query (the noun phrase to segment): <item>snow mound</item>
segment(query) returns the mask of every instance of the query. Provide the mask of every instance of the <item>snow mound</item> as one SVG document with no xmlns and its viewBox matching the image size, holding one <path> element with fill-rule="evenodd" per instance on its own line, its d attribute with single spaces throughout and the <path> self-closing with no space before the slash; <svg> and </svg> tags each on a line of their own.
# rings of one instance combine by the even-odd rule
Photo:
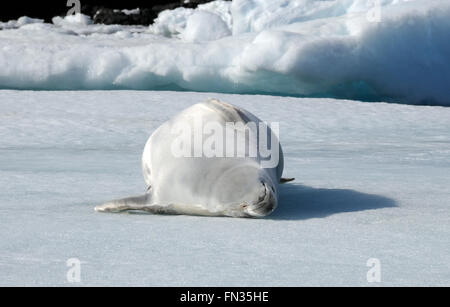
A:
<svg viewBox="0 0 450 307">
<path fill-rule="evenodd" d="M 38 23 L 42 23 L 45 21 L 41 19 L 39 19 L 31 18 L 27 16 L 22 16 L 24 17 L 21 17 L 17 20 L 12 20 L 5 23 L 4 22 L 0 22 L 0 30 L 5 29 L 10 29 L 19 28 L 25 25 Z"/>
<path fill-rule="evenodd" d="M 208 12 L 219 16 L 225 23 L 227 27 L 226 34 L 230 36 L 232 27 L 231 4 L 233 2 L 217 0 L 219 1 L 214 1 L 204 4 L 198 6 L 197 9 L 193 9 L 181 7 L 171 10 L 162 11 L 155 20 L 153 25 L 149 26 L 151 31 L 156 34 L 168 37 L 182 37 L 185 31 L 189 19 L 193 15 L 202 16 L 197 13 Z M 214 37 L 216 35 L 208 33 L 217 29 L 215 27 L 217 22 L 215 22 L 211 25 L 207 25 L 207 21 L 211 19 L 210 15 L 203 14 L 205 20 L 203 22 L 206 26 L 203 28 L 204 36 Z M 201 22 L 201 18 L 196 16 L 197 23 Z M 190 33 L 186 33 L 187 36 L 190 36 Z M 220 27 L 223 28 L 222 24 Z"/>
<path fill-rule="evenodd" d="M 52 20 L 53 24 L 58 25 L 70 24 L 79 25 L 87 25 L 92 24 L 92 21 L 90 17 L 83 14 L 78 13 L 74 15 L 65 16 L 64 18 L 58 16 L 53 18 Z"/>
<path fill-rule="evenodd" d="M 223 37 L 231 35 L 230 30 L 220 16 L 206 11 L 198 11 L 193 14 L 188 18 L 185 30 L 184 31 L 182 37 L 185 41 L 190 42 L 210 41 L 219 39 Z M 209 31 L 205 31 L 206 28 Z"/>
<path fill-rule="evenodd" d="M 271 94 L 316 97 L 327 97 L 420 104 L 450 105 L 448 86 L 450 82 L 450 3 L 446 0 L 391 0 L 369 1 L 361 0 L 299 1 L 263 0 L 244 1 L 239 0 L 231 2 L 216 1 L 191 9 L 180 8 L 161 12 L 151 27 L 111 26 L 90 24 L 90 18 L 81 15 L 54 19 L 52 24 L 11 22 L 0 24 L 0 65 L 0 88 L 19 89 L 159 89 L 209 91 L 232 93 Z"/>
</svg>

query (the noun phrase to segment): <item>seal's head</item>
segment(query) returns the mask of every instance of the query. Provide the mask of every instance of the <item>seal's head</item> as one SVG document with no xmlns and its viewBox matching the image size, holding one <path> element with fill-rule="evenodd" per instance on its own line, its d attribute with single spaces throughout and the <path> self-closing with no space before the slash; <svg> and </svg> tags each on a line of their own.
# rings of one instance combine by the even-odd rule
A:
<svg viewBox="0 0 450 307">
<path fill-rule="evenodd" d="M 264 217 L 269 215 L 275 210 L 277 206 L 277 202 L 276 191 L 274 187 L 267 182 L 261 181 L 261 191 L 257 201 L 248 206 L 246 209 L 247 214 L 251 217 Z"/>
<path fill-rule="evenodd" d="M 277 208 L 277 191 L 278 185 L 272 181 L 265 171 L 260 166 L 252 164 L 244 164 L 227 170 L 222 174 L 214 185 L 215 187 L 210 195 L 214 195 L 216 202 L 222 204 L 234 204 L 228 208 L 233 208 L 233 216 L 252 217 L 263 217 L 272 213 Z"/>
</svg>

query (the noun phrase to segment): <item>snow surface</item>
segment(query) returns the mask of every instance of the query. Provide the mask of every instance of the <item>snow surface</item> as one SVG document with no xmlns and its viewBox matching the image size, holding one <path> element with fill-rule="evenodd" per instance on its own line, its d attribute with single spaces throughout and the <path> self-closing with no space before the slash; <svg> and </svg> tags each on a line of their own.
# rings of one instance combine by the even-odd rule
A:
<svg viewBox="0 0 450 307">
<path fill-rule="evenodd" d="M 73 285 L 66 282 L 67 260 L 75 257 L 81 260 L 81 285 L 240 286 L 360 285 L 450 285 L 450 192 L 448 185 L 450 178 L 450 108 L 320 99 L 249 95 L 152 91 L 33 92 L 33 91 L 0 91 L 0 286 L 23 285 Z M 142 193 L 145 189 L 140 160 L 145 142 L 154 129 L 177 112 L 209 97 L 214 97 L 244 107 L 267 122 L 280 121 L 280 139 L 285 153 L 285 176 L 296 177 L 295 183 L 281 186 L 280 207 L 268 218 L 259 220 L 245 219 L 94 213 L 94 206 L 110 199 Z M 378 258 L 381 262 L 381 284 L 369 284 L 366 280 L 368 258 Z"/>
<path fill-rule="evenodd" d="M 371 101 L 384 101 L 417 104 L 450 105 L 450 39 L 450 2 L 446 0 L 379 0 L 332 0 L 328 1 L 310 0 L 236 0 L 232 2 L 216 1 L 191 9 L 180 8 L 161 12 L 154 25 L 147 27 L 91 24 L 89 17 L 80 15 L 54 18 L 52 24 L 45 24 L 41 21 L 25 18 L 0 24 L 0 89 L 47 89 L 51 90 L 84 89 L 112 89 L 189 90 L 210 92 L 275 94 L 297 96 L 344 98 Z"/>
</svg>

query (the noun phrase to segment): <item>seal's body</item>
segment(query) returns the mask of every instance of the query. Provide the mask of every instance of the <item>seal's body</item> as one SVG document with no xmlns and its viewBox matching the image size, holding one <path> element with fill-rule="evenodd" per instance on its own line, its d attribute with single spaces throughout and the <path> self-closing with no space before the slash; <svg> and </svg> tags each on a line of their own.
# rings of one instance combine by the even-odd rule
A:
<svg viewBox="0 0 450 307">
<path fill-rule="evenodd" d="M 263 217 L 273 212 L 278 204 L 278 187 L 283 169 L 283 154 L 277 138 L 270 128 L 252 114 L 237 107 L 215 100 L 209 100 L 190 107 L 159 127 L 148 140 L 144 150 L 142 161 L 144 178 L 149 188 L 146 195 L 118 200 L 96 207 L 96 211 L 105 212 L 118 212 L 130 210 L 141 210 L 153 213 L 243 217 Z M 264 165 L 266 155 L 260 153 L 261 138 L 266 143 L 272 144 L 272 153 L 276 148 L 276 163 Z M 230 152 L 230 137 L 236 146 Z M 266 129 L 259 129 L 262 125 Z M 240 147 L 240 143 L 246 145 Z"/>
</svg>

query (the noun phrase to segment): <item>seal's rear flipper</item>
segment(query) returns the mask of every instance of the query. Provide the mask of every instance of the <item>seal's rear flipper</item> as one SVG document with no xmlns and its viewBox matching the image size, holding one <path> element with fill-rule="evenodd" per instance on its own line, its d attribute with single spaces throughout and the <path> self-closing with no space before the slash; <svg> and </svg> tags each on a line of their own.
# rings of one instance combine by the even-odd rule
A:
<svg viewBox="0 0 450 307">
<path fill-rule="evenodd" d="M 282 184 L 293 181 L 296 179 L 294 178 L 281 178 L 280 180 L 280 184 Z"/>
<path fill-rule="evenodd" d="M 172 215 L 183 214 L 185 213 L 177 209 L 172 205 L 163 206 L 152 204 L 150 202 L 151 194 L 145 194 L 141 196 L 132 197 L 116 200 L 111 201 L 102 205 L 95 207 L 95 211 L 99 212 L 112 213 L 117 213 L 131 211 L 142 211 L 155 214 L 168 214 Z"/>
<path fill-rule="evenodd" d="M 106 212 L 117 213 L 132 210 L 142 210 L 148 203 L 151 194 L 145 194 L 141 196 L 131 197 L 127 198 L 118 200 L 114 200 L 99 206 L 95 206 L 95 211 L 100 212 Z"/>
</svg>

